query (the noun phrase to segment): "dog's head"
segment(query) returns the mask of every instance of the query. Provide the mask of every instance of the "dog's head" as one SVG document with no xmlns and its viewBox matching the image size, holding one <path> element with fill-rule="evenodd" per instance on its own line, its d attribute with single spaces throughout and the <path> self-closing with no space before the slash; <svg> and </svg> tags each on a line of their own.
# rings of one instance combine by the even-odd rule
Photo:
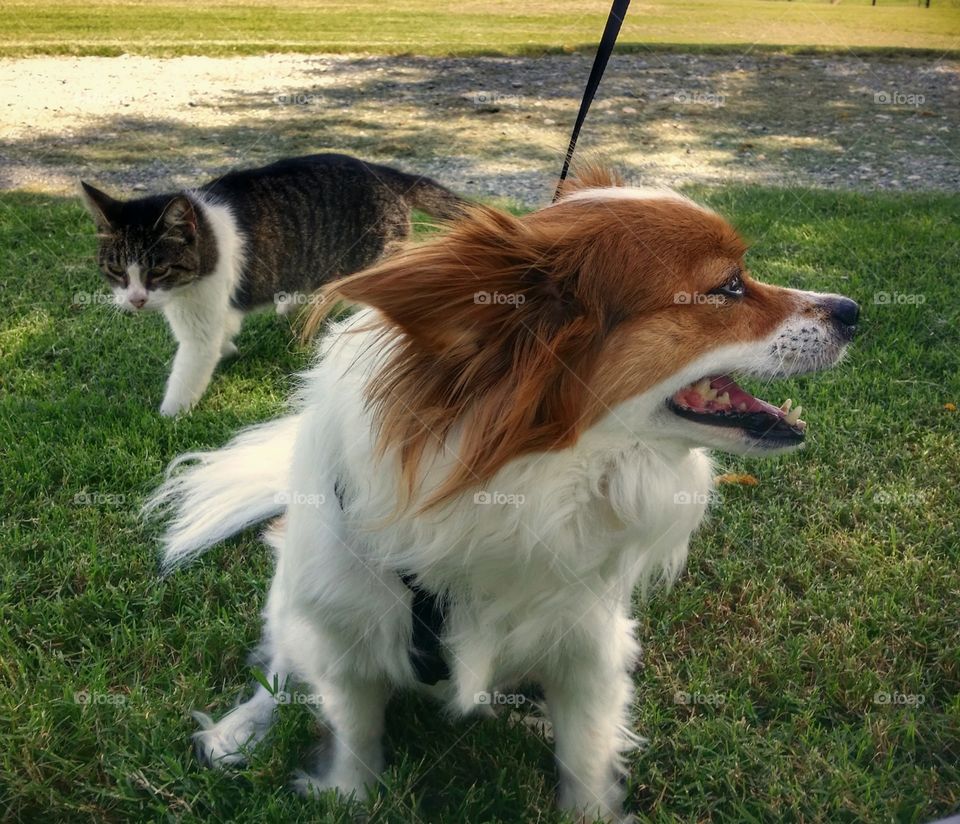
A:
<svg viewBox="0 0 960 824">
<path fill-rule="evenodd" d="M 744 260 L 745 244 L 722 217 L 671 191 L 624 188 L 595 172 L 570 185 L 559 203 L 520 218 L 478 206 L 436 240 L 414 247 L 330 288 L 327 302 L 343 299 L 375 306 L 395 344 L 381 374 L 369 385 L 370 397 L 381 423 L 381 448 L 397 448 L 412 489 L 421 457 L 457 427 L 458 466 L 430 501 L 436 502 L 480 483 L 519 454 L 570 447 L 591 426 L 617 430 L 633 440 L 672 440 L 739 453 L 774 453 L 794 448 L 803 441 L 805 426 L 797 409 L 781 408 L 749 395 L 730 374 L 771 379 L 830 367 L 840 359 L 854 332 L 859 307 L 846 297 L 780 288 L 753 279 Z M 320 305 L 307 325 L 317 327 L 325 308 Z"/>
</svg>

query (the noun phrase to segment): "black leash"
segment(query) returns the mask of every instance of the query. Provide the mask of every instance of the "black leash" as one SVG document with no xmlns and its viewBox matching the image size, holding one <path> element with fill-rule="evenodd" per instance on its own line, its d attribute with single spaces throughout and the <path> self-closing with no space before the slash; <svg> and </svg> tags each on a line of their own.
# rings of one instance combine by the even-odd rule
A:
<svg viewBox="0 0 960 824">
<path fill-rule="evenodd" d="M 411 664 L 419 681 L 431 685 L 450 678 L 450 670 L 443 656 L 442 641 L 446 615 L 442 599 L 437 595 L 419 586 L 415 575 L 407 573 L 400 576 L 402 581 L 412 594 L 412 633 L 410 655 Z M 594 97 L 619 34 L 630 0 L 614 0 L 595 58 L 572 133 L 554 199 L 559 197 L 561 185 L 567 176 L 581 128 Z M 334 491 L 342 510 L 344 506 L 344 487 L 340 478 L 335 481 Z"/>
<path fill-rule="evenodd" d="M 614 0 L 597 51 L 570 140 L 554 197 L 554 202 L 558 199 L 562 185 L 567 176 L 574 153 L 581 128 L 601 80 L 610 56 L 613 50 L 629 5 L 630 0 Z"/>
</svg>

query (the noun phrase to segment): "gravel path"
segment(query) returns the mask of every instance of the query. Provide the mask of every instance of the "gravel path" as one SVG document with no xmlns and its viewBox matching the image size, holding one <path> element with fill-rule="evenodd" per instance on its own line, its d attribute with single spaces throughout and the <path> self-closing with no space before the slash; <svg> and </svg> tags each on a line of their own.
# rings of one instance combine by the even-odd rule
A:
<svg viewBox="0 0 960 824">
<path fill-rule="evenodd" d="M 124 192 L 192 185 L 232 167 L 257 165 L 280 156 L 333 149 L 429 174 L 467 194 L 536 203 L 549 197 L 590 63 L 589 56 L 576 54 L 529 59 L 477 58 L 390 58 L 284 55 L 232 58 L 36 58 L 0 61 L 0 187 L 68 193 L 81 176 Z M 663 55 L 613 57 L 583 134 L 581 148 L 622 166 L 632 178 L 647 183 L 749 183 L 891 190 L 960 189 L 960 62 L 909 58 Z"/>
</svg>

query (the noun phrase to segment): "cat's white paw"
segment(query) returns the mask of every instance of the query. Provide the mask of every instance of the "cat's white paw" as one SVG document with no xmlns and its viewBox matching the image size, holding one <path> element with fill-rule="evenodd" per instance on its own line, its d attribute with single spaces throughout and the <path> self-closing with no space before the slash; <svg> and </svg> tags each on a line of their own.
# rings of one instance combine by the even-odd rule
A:
<svg viewBox="0 0 960 824">
<path fill-rule="evenodd" d="M 245 764 L 247 760 L 247 752 L 265 737 L 270 728 L 272 719 L 266 720 L 261 715 L 244 712 L 244 705 L 240 705 L 217 722 L 204 713 L 194 711 L 192 715 L 202 728 L 193 735 L 197 756 L 205 764 L 218 768 Z"/>
</svg>

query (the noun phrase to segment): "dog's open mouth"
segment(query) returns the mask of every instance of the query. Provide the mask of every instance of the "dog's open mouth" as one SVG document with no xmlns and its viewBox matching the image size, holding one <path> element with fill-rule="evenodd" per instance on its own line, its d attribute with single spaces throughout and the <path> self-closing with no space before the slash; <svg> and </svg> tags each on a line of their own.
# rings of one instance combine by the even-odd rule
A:
<svg viewBox="0 0 960 824">
<path fill-rule="evenodd" d="M 806 422 L 800 419 L 801 405 L 793 408 L 791 400 L 787 400 L 779 408 L 750 394 L 726 374 L 704 378 L 677 391 L 667 402 L 668 407 L 679 416 L 702 424 L 738 428 L 757 440 L 798 443 L 804 439 Z"/>
</svg>

